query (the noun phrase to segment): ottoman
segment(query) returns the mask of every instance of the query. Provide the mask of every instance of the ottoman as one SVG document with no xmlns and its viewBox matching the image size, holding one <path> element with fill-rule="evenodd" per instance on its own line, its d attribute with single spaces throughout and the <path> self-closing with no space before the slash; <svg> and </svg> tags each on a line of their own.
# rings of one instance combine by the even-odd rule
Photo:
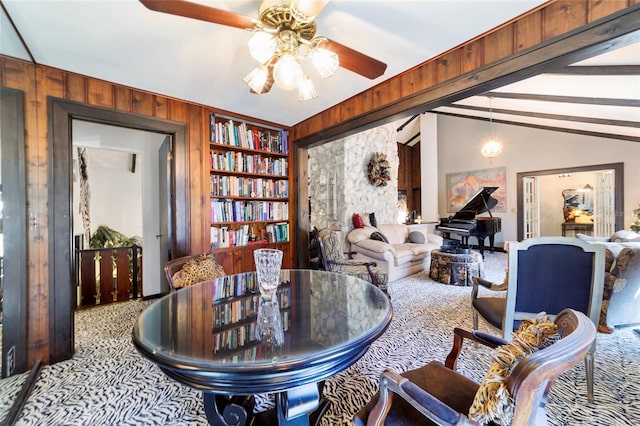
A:
<svg viewBox="0 0 640 426">
<path fill-rule="evenodd" d="M 468 286 L 472 285 L 472 276 L 483 276 L 483 266 L 482 255 L 476 252 L 460 253 L 445 252 L 439 249 L 436 249 L 431 252 L 431 262 L 430 266 L 429 277 L 434 280 L 442 283 L 463 286 Z"/>
</svg>

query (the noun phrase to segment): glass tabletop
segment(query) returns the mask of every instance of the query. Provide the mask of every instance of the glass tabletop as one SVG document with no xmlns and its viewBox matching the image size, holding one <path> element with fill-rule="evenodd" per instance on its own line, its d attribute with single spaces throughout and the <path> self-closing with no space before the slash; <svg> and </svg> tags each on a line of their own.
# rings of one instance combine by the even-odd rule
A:
<svg viewBox="0 0 640 426">
<path fill-rule="evenodd" d="M 369 283 L 351 276 L 320 271 L 304 270 L 282 270 L 280 278 L 281 283 L 273 300 L 266 300 L 259 295 L 255 273 L 238 274 L 200 283 L 165 296 L 148 307 L 138 318 L 133 329 L 133 341 L 138 350 L 165 369 L 191 375 L 196 370 L 200 382 L 204 376 L 212 377 L 213 372 L 268 374 L 290 370 L 309 371 L 320 369 L 323 373 L 309 373 L 326 377 L 344 368 L 361 356 L 371 343 L 381 335 L 390 323 L 392 312 L 388 297 L 379 289 Z M 318 366 L 336 364 L 325 369 Z"/>
</svg>

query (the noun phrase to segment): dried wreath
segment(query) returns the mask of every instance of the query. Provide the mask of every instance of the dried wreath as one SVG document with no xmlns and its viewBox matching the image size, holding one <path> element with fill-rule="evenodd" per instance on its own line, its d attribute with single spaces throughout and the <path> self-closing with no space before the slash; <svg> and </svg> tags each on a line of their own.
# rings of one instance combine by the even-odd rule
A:
<svg viewBox="0 0 640 426">
<path fill-rule="evenodd" d="M 372 157 L 368 164 L 367 171 L 368 169 L 368 179 L 370 183 L 376 187 L 380 187 L 385 186 L 390 179 L 390 166 L 386 154 L 379 152 L 374 152 Z"/>
</svg>

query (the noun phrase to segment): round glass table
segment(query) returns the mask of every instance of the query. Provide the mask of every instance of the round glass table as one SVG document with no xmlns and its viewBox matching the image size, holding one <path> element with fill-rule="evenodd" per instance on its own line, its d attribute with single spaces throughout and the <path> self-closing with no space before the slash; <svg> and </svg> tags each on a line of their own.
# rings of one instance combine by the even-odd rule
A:
<svg viewBox="0 0 640 426">
<path fill-rule="evenodd" d="M 205 411 L 209 424 L 273 424 L 290 425 L 307 424 L 325 408 L 321 402 L 319 386 L 325 379 L 345 369 L 357 361 L 387 328 L 392 318 L 392 309 L 389 299 L 380 289 L 365 281 L 346 275 L 310 270 L 282 270 L 280 276 L 281 283 L 274 298 L 266 299 L 259 294 L 255 273 L 238 274 L 200 283 L 165 296 L 144 310 L 134 325 L 132 339 L 137 350 L 157 365 L 171 378 L 203 392 Z M 254 394 L 275 393 L 275 409 L 267 413 L 253 413 Z"/>
</svg>

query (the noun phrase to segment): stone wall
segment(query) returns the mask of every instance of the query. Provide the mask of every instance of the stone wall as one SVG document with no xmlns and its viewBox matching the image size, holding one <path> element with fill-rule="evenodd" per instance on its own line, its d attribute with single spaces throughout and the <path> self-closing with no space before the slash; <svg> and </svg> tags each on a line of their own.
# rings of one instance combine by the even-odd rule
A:
<svg viewBox="0 0 640 426">
<path fill-rule="evenodd" d="M 354 212 L 375 212 L 378 223 L 396 223 L 397 182 L 399 160 L 397 150 L 397 123 L 392 123 L 338 140 L 309 150 L 309 190 L 311 205 L 311 227 L 339 229 L 345 234 L 353 228 L 351 217 Z M 367 165 L 374 151 L 386 154 L 391 168 L 391 179 L 385 187 L 375 187 L 369 183 L 367 176 Z"/>
</svg>

